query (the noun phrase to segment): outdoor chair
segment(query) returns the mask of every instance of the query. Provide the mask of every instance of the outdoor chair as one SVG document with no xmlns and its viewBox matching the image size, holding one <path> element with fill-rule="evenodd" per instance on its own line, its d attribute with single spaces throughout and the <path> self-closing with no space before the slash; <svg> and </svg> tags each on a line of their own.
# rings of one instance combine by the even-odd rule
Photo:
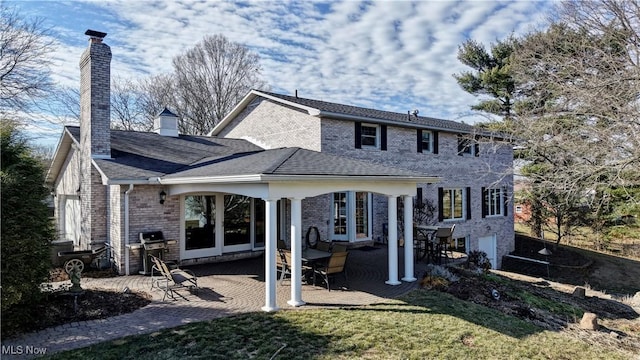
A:
<svg viewBox="0 0 640 360">
<path fill-rule="evenodd" d="M 287 275 L 291 276 L 291 270 L 290 266 L 291 258 L 291 254 L 289 250 L 284 249 L 280 248 L 276 257 L 277 270 L 280 275 L 280 283 L 283 284 L 284 280 Z"/>
<path fill-rule="evenodd" d="M 434 236 L 438 241 L 437 246 L 439 250 L 438 257 L 444 257 L 446 264 L 449 258 L 448 252 L 450 252 L 453 258 L 453 253 L 450 246 L 452 239 L 453 234 L 455 227 L 455 223 L 449 228 L 439 228 L 436 232 Z"/>
<path fill-rule="evenodd" d="M 347 288 L 349 287 L 348 282 L 346 271 L 346 261 L 348 256 L 348 252 L 344 251 L 345 252 L 333 252 L 330 258 L 324 264 L 320 264 L 314 268 L 314 278 L 313 280 L 315 285 L 316 274 L 320 276 L 326 284 L 328 290 L 331 291 L 330 283 L 330 279 L 335 277 L 338 275 L 342 275 L 345 280 L 345 284 Z"/>
<path fill-rule="evenodd" d="M 163 301 L 168 296 L 176 301 L 176 294 L 175 290 L 179 288 L 184 288 L 190 291 L 198 291 L 197 278 L 195 274 L 190 270 L 177 268 L 170 270 L 167 264 L 159 258 L 148 254 L 153 264 L 151 272 L 152 282 L 152 288 L 157 287 L 162 290 L 164 290 Z"/>
<path fill-rule="evenodd" d="M 283 284 L 286 276 L 287 275 L 291 276 L 291 269 L 292 259 L 290 250 L 283 249 L 279 249 L 279 253 L 276 257 L 276 261 L 277 269 L 278 273 L 280 273 L 280 283 Z M 314 270 L 311 267 L 303 265 L 302 270 L 303 274 L 308 271 Z"/>
<path fill-rule="evenodd" d="M 331 250 L 331 244 L 330 242 L 322 241 L 318 241 L 317 246 L 316 244 L 316 249 L 322 251 L 330 252 Z"/>
<path fill-rule="evenodd" d="M 347 247 L 345 244 L 337 243 L 333 243 L 333 244 L 331 248 L 331 252 L 338 253 L 346 252 L 347 251 Z"/>
</svg>

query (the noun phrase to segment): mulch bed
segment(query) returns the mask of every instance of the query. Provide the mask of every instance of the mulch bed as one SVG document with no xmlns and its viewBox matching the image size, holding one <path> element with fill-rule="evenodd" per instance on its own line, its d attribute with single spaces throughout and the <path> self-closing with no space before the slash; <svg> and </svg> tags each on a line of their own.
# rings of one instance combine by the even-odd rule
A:
<svg viewBox="0 0 640 360">
<path fill-rule="evenodd" d="M 24 306 L 16 305 L 2 315 L 2 338 L 40 330 L 50 327 L 75 322 L 106 318 L 132 312 L 151 303 L 151 297 L 146 294 L 133 292 L 126 293 L 94 289 L 85 289 L 77 296 L 67 291 L 72 286 L 70 282 L 58 289 L 46 292 L 44 297 L 37 303 Z M 117 276 L 111 269 L 101 270 L 90 268 L 81 274 L 83 278 L 100 278 Z M 69 281 L 69 275 L 61 268 L 55 268 L 50 271 L 49 282 Z"/>
</svg>

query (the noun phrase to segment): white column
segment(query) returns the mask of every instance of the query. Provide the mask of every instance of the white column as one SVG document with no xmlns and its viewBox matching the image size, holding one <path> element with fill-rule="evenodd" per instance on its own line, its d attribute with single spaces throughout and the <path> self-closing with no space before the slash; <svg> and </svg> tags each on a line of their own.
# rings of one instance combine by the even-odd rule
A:
<svg viewBox="0 0 640 360">
<path fill-rule="evenodd" d="M 292 259 L 291 270 L 291 298 L 288 302 L 289 305 L 296 306 L 304 305 L 301 296 L 301 272 L 302 264 L 301 260 L 302 254 L 302 230 L 301 199 L 297 198 L 291 198 L 291 255 Z"/>
<path fill-rule="evenodd" d="M 267 199 L 265 202 L 265 236 L 266 234 L 265 244 L 265 306 L 261 307 L 263 311 L 269 312 L 278 310 L 276 302 L 276 290 L 277 276 L 276 267 L 277 245 L 277 200 Z"/>
<path fill-rule="evenodd" d="M 402 283 L 398 279 L 398 250 L 397 227 L 397 196 L 393 195 L 388 196 L 388 268 L 389 278 L 385 283 L 389 285 L 398 285 Z"/>
<path fill-rule="evenodd" d="M 404 236 L 405 242 L 404 253 L 405 275 L 402 279 L 403 281 L 412 282 L 417 280 L 414 275 L 414 261 L 413 238 L 413 197 L 405 195 L 403 199 L 404 209 Z"/>
</svg>

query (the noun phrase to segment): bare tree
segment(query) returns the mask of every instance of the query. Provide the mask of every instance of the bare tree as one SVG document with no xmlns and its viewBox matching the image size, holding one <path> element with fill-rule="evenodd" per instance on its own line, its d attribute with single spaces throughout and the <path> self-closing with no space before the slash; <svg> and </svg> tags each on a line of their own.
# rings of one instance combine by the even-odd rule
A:
<svg viewBox="0 0 640 360">
<path fill-rule="evenodd" d="M 170 108 L 177 113 L 174 88 L 174 77 L 170 74 L 161 74 L 140 80 L 137 86 L 140 94 L 138 107 L 142 110 L 142 115 L 145 119 L 146 127 L 151 128 L 156 117 L 166 108 Z"/>
<path fill-rule="evenodd" d="M 16 10 L 0 5 L 0 111 L 27 111 L 35 99 L 46 97 L 52 88 L 48 56 L 53 50 L 53 42 L 49 35 L 49 30 L 43 27 L 43 20 L 39 18 L 33 19 L 24 19 Z"/>
<path fill-rule="evenodd" d="M 222 35 L 207 36 L 193 48 L 173 59 L 175 87 L 175 107 L 182 121 L 182 130 L 187 133 L 198 134 L 204 134 L 211 130 L 239 101 L 252 88 L 265 88 L 265 83 L 260 76 L 261 68 L 259 62 L 259 56 L 240 44 L 232 42 Z"/>
<path fill-rule="evenodd" d="M 59 86 L 55 92 L 51 93 L 48 99 L 46 111 L 56 117 L 56 121 L 59 123 L 68 123 L 70 122 L 79 123 L 80 119 L 80 90 L 76 87 Z"/>
<path fill-rule="evenodd" d="M 131 80 L 114 77 L 112 81 L 111 102 L 111 126 L 116 129 L 146 131 L 152 130 L 153 122 L 147 121 L 148 117 L 145 116 L 143 104 L 143 100 L 144 96 L 139 86 Z"/>
<path fill-rule="evenodd" d="M 637 116 L 639 110 L 640 76 L 638 42 L 640 28 L 638 3 L 634 1 L 605 1 L 596 2 L 569 1 L 561 4 L 555 22 L 545 31 L 534 32 L 525 36 L 511 63 L 513 73 L 523 95 L 518 103 L 513 132 L 527 144 L 524 158 L 530 161 L 528 175 L 540 202 L 555 219 L 555 231 L 559 237 L 571 233 L 570 224 L 588 215 L 579 213 L 587 206 L 590 210 L 590 216 L 596 219 L 606 215 L 609 198 L 607 194 L 610 189 L 639 185 L 637 171 L 640 166 L 640 122 Z M 603 223 L 595 220 L 593 224 Z"/>
</svg>

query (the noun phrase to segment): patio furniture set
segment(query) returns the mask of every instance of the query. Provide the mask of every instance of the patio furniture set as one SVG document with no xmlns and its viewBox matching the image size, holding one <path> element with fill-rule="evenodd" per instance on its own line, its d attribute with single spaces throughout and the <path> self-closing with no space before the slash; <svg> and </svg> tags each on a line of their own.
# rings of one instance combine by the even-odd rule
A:
<svg viewBox="0 0 640 360">
<path fill-rule="evenodd" d="M 319 278 L 329 291 L 331 291 L 331 280 L 341 274 L 344 278 L 346 287 L 348 288 L 348 281 L 346 271 L 346 263 L 348 256 L 348 252 L 344 244 L 332 243 L 322 241 L 318 241 L 313 247 L 308 247 L 303 250 L 301 259 L 302 261 L 304 278 L 308 284 L 316 285 Z M 282 242 L 279 242 L 278 254 L 276 262 L 281 284 L 284 282 L 286 276 L 291 274 L 291 266 L 292 262 L 290 250 L 286 248 Z"/>
<path fill-rule="evenodd" d="M 455 224 L 450 227 L 425 226 L 419 225 L 414 227 L 414 240 L 415 260 L 421 260 L 426 258 L 427 262 L 432 262 L 436 264 L 441 264 L 443 259 L 447 263 L 449 258 L 453 256 L 451 249 L 452 237 L 455 228 Z"/>
</svg>

